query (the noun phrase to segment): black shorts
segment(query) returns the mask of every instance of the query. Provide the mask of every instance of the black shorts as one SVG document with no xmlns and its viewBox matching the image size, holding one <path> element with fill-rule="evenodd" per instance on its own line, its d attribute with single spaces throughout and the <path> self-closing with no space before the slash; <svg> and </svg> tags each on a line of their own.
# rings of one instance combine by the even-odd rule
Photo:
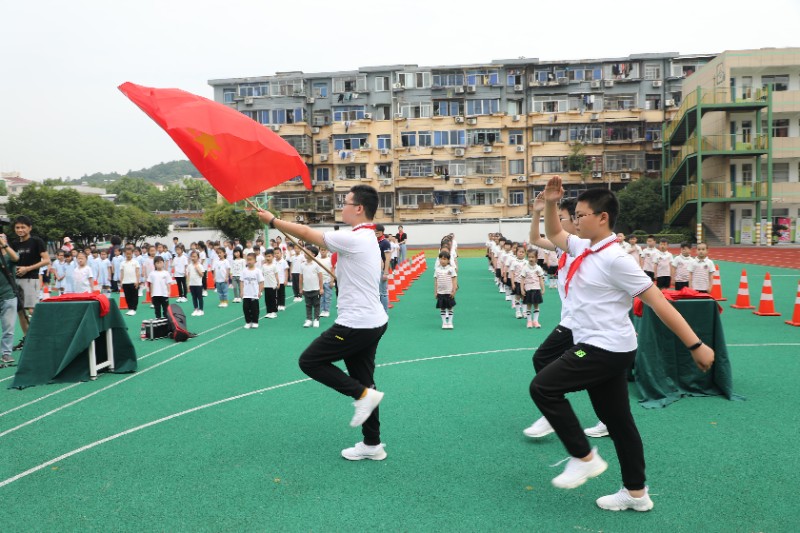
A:
<svg viewBox="0 0 800 533">
<path fill-rule="evenodd" d="M 438 309 L 452 309 L 456 304 L 455 298 L 448 294 L 437 294 L 436 305 L 435 307 Z"/>
<path fill-rule="evenodd" d="M 670 287 L 671 283 L 671 276 L 659 276 L 656 280 L 656 284 L 659 289 L 667 289 Z"/>
<path fill-rule="evenodd" d="M 518 283 L 514 283 L 513 294 L 519 296 L 521 296 L 521 285 Z"/>
<path fill-rule="evenodd" d="M 554 266 L 548 266 L 546 270 L 547 273 L 551 276 L 556 276 L 558 271 L 558 266 L 556 265 L 552 265 Z"/>
<path fill-rule="evenodd" d="M 545 262 L 544 258 L 538 259 L 537 257 L 537 263 L 540 267 L 544 268 Z"/>
<path fill-rule="evenodd" d="M 526 292 L 523 302 L 524 304 L 537 305 L 541 304 L 543 301 L 542 292 L 538 289 L 531 289 Z"/>
<path fill-rule="evenodd" d="M 687 281 L 684 282 L 680 281 L 676 281 L 675 284 L 675 288 L 676 290 L 680 290 L 689 286 L 689 282 Z"/>
<path fill-rule="evenodd" d="M 501 269 L 497 268 L 495 270 L 495 275 L 498 280 L 502 279 L 501 278 Z"/>
<path fill-rule="evenodd" d="M 650 279 L 654 281 L 655 280 L 655 276 L 653 271 L 648 271 L 644 270 L 644 272 Z"/>
</svg>

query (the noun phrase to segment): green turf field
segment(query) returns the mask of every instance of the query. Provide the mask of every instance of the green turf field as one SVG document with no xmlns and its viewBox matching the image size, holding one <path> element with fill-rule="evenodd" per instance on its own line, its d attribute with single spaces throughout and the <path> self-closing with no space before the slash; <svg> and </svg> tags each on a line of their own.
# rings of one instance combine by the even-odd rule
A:
<svg viewBox="0 0 800 533">
<path fill-rule="evenodd" d="M 520 432 L 539 416 L 528 395 L 532 352 L 559 319 L 557 292 L 547 291 L 539 330 L 527 330 L 492 284 L 484 259 L 461 259 L 454 330 L 441 330 L 428 271 L 395 306 L 378 354 L 377 385 L 387 393 L 381 408 L 383 437 L 389 457 L 383 462 L 347 462 L 338 452 L 360 440 L 360 431 L 348 428 L 352 401 L 306 379 L 295 363 L 300 352 L 322 330 L 302 329 L 303 304 L 292 304 L 275 320 L 262 320 L 259 330 L 244 330 L 239 306 L 218 310 L 213 292 L 208 293 L 206 317 L 188 317 L 190 328 L 202 335 L 185 343 L 135 341 L 140 360 L 139 373 L 101 376 L 96 382 L 5 390 L 14 369 L 0 369 L 0 507 L 0 526 L 5 531 L 337 531 L 750 532 L 791 532 L 797 530 L 796 474 L 800 461 L 792 446 L 799 428 L 800 329 L 788 326 L 800 271 L 770 268 L 779 317 L 767 318 L 728 308 L 735 298 L 741 264 L 721 263 L 726 308 L 722 316 L 734 372 L 734 389 L 748 399 L 740 403 L 719 398 L 685 398 L 663 409 L 643 409 L 630 400 L 645 443 L 649 483 L 655 509 L 649 513 L 601 511 L 593 501 L 619 489 L 619 469 L 610 439 L 595 441 L 610 467 L 605 474 L 570 492 L 553 488 L 549 481 L 563 469 L 549 467 L 567 456 L 554 434 L 533 442 Z M 570 396 L 576 411 L 587 426 L 597 422 L 584 392 Z M 751 296 L 756 306 L 765 267 L 748 266 Z M 151 311 L 145 307 L 136 317 L 126 317 L 134 338 Z"/>
</svg>

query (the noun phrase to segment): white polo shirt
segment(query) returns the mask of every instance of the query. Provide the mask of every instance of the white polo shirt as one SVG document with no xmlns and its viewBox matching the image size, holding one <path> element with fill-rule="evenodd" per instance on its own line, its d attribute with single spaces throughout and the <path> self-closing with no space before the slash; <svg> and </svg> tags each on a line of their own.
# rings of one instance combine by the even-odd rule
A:
<svg viewBox="0 0 800 533">
<path fill-rule="evenodd" d="M 673 258 L 672 265 L 676 269 L 675 274 L 675 282 L 689 282 L 689 266 L 694 262 L 694 258 L 690 256 L 684 256 L 681 253 Z"/>
<path fill-rule="evenodd" d="M 561 318 L 559 324 L 560 325 L 573 330 L 575 324 L 569 307 L 569 303 L 566 298 L 565 289 L 566 275 L 574 258 L 568 254 L 564 267 L 558 270 L 556 279 L 557 283 L 557 288 L 561 302 Z M 567 253 L 556 247 L 556 254 L 560 260 L 562 254 Z M 579 240 L 576 236 L 571 236 L 570 239 Z M 586 246 L 590 246 L 590 241 L 586 240 Z"/>
<path fill-rule="evenodd" d="M 654 255 L 653 261 L 655 269 L 655 277 L 671 276 L 671 271 L 670 267 L 673 259 L 673 255 L 669 252 L 662 252 L 659 250 L 658 254 Z"/>
<path fill-rule="evenodd" d="M 646 247 L 641 253 L 643 260 L 642 269 L 646 271 L 653 272 L 654 270 L 654 260 L 656 256 L 660 253 L 658 249 L 654 247 L 652 248 Z"/>
<path fill-rule="evenodd" d="M 347 327 L 358 329 L 374 329 L 387 323 L 388 317 L 380 301 L 379 292 L 379 284 L 381 276 L 381 261 L 379 245 L 373 230 L 368 228 L 360 229 L 357 225 L 352 232 L 330 231 L 322 234 L 327 249 L 339 253 L 336 268 L 337 282 L 340 290 L 337 302 L 337 317 L 335 323 Z"/>
<path fill-rule="evenodd" d="M 688 266 L 689 273 L 692 273 L 691 284 L 691 288 L 695 290 L 710 290 L 710 275 L 717 270 L 712 260 L 707 257 L 705 259 L 695 258 L 694 262 Z"/>
<path fill-rule="evenodd" d="M 569 292 L 566 298 L 574 320 L 572 330 L 574 343 L 583 343 L 613 352 L 630 352 L 637 348 L 636 334 L 629 317 L 633 298 L 650 288 L 652 281 L 647 277 L 634 259 L 622 250 L 617 242 L 602 250 L 586 256 L 570 281 Z M 576 238 L 571 235 L 568 239 L 568 254 L 577 258 L 590 245 L 589 241 Z M 617 238 L 613 233 L 590 248 L 597 250 Z"/>
</svg>

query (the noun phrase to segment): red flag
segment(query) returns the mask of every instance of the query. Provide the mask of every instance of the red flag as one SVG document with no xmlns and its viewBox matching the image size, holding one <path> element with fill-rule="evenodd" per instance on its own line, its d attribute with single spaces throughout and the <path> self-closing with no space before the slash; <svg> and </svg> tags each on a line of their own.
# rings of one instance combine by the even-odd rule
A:
<svg viewBox="0 0 800 533">
<path fill-rule="evenodd" d="M 199 96 L 177 89 L 165 89 L 149 88 L 128 82 L 118 86 L 121 91 L 167 132 L 189 159 L 218 192 L 231 203 L 236 202 L 260 193 L 270 187 L 299 176 L 308 190 L 312 188 L 308 167 L 292 146 L 270 130 L 234 109 Z"/>
</svg>

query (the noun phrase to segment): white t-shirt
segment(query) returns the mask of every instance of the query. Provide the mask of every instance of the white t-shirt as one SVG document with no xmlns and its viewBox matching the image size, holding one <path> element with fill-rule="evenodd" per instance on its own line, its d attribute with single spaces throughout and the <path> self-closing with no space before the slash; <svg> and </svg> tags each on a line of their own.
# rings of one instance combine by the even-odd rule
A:
<svg viewBox="0 0 800 533">
<path fill-rule="evenodd" d="M 636 334 L 629 317 L 633 297 L 637 296 L 651 287 L 652 283 L 629 253 L 625 253 L 616 241 L 616 236 L 612 234 L 590 248 L 597 250 L 609 242 L 614 243 L 599 252 L 586 255 L 570 282 L 567 297 L 574 321 L 572 330 L 574 343 L 583 343 L 614 352 L 630 352 L 637 348 Z M 590 242 L 570 236 L 568 240 L 569 254 L 577 258 L 585 249 L 590 247 Z"/>
<path fill-rule="evenodd" d="M 655 277 L 671 276 L 671 267 L 673 256 L 670 252 L 663 252 L 659 251 L 654 257 L 653 260 L 655 267 Z"/>
<path fill-rule="evenodd" d="M 276 262 L 274 261 L 270 264 L 265 263 L 261 266 L 261 270 L 263 274 L 264 280 L 263 280 L 265 288 L 277 288 L 279 283 L 279 268 Z"/>
<path fill-rule="evenodd" d="M 231 268 L 230 272 L 232 277 L 240 277 L 242 273 L 246 267 L 246 260 L 242 258 L 237 258 L 232 260 Z"/>
<path fill-rule="evenodd" d="M 574 319 L 570 310 L 565 291 L 566 277 L 571 264 L 575 258 L 567 254 L 564 266 L 557 271 L 556 281 L 557 288 L 561 302 L 561 318 L 559 324 L 560 325 L 570 329 L 574 328 Z M 557 248 L 556 253 L 559 259 L 565 252 Z M 574 239 L 579 241 L 578 237 L 570 236 L 570 240 Z M 586 240 L 587 245 L 590 244 L 588 240 Z"/>
<path fill-rule="evenodd" d="M 213 268 L 215 283 L 227 282 L 229 276 L 230 268 L 226 258 L 221 260 L 218 257 Z"/>
<path fill-rule="evenodd" d="M 525 263 L 522 269 L 522 283 L 525 291 L 536 290 L 542 290 L 541 281 L 544 275 L 543 269 L 537 264 L 531 266 L 530 263 Z"/>
<path fill-rule="evenodd" d="M 164 270 L 159 271 L 155 270 L 149 274 L 147 280 L 150 285 L 150 290 L 151 296 L 164 297 L 169 297 L 169 286 L 172 281 L 172 279 L 168 271 Z"/>
<path fill-rule="evenodd" d="M 661 252 L 656 248 L 646 247 L 641 253 L 643 260 L 642 265 L 642 269 L 646 271 L 653 272 L 654 270 L 654 258 Z"/>
<path fill-rule="evenodd" d="M 390 241 L 390 259 L 397 259 L 399 254 L 399 251 L 400 247 L 398 243 L 394 241 Z"/>
<path fill-rule="evenodd" d="M 379 288 L 381 273 L 381 260 L 379 246 L 373 230 L 367 228 L 361 229 L 357 225 L 352 232 L 332 231 L 322 234 L 327 249 L 338 253 L 337 270 L 337 279 L 340 290 L 337 302 L 337 318 L 335 322 L 343 326 L 359 329 L 374 329 L 387 323 L 388 317 L 380 301 Z"/>
<path fill-rule="evenodd" d="M 285 284 L 286 282 L 287 271 L 288 267 L 288 263 L 285 258 L 282 257 L 279 261 L 276 261 L 277 267 L 278 265 L 279 279 L 278 277 L 279 284 Z"/>
<path fill-rule="evenodd" d="M 676 269 L 675 274 L 675 282 L 689 282 L 689 266 L 694 262 L 694 258 L 690 256 L 684 256 L 681 253 L 673 258 L 672 265 Z"/>
<path fill-rule="evenodd" d="M 259 284 L 264 282 L 264 276 L 261 270 L 257 268 L 249 269 L 251 268 L 245 268 L 240 277 L 240 281 L 242 285 L 242 299 L 258 299 L 260 291 L 259 288 Z"/>
<path fill-rule="evenodd" d="M 305 254 L 301 252 L 297 253 L 291 254 L 291 274 L 299 274 L 302 270 L 303 265 L 306 261 Z"/>
<path fill-rule="evenodd" d="M 695 258 L 694 262 L 689 265 L 688 270 L 692 274 L 690 287 L 695 290 L 702 290 L 709 291 L 711 282 L 710 275 L 717 270 L 712 260 L 707 257 L 705 259 Z"/>
<path fill-rule="evenodd" d="M 452 265 L 443 266 L 438 263 L 434 271 L 434 277 L 436 285 L 436 290 L 437 294 L 451 295 L 453 290 L 453 278 L 457 278 L 457 269 Z"/>
<path fill-rule="evenodd" d="M 93 275 L 91 267 L 87 266 L 75 268 L 72 274 L 73 282 L 73 291 L 76 293 L 88 293 L 92 292 L 92 285 Z"/>
<path fill-rule="evenodd" d="M 302 268 L 300 273 L 302 277 L 302 291 L 317 291 L 321 288 L 319 276 L 323 271 L 316 262 L 308 261 L 302 265 Z"/>
<path fill-rule="evenodd" d="M 172 265 L 174 269 L 174 277 L 185 277 L 187 268 L 189 263 L 189 258 L 185 253 L 179 256 L 177 255 L 173 258 Z"/>
<path fill-rule="evenodd" d="M 520 258 L 515 258 L 510 267 L 511 275 L 513 283 L 521 283 L 524 277 L 523 270 L 528 264 L 527 258 L 519 259 Z"/>
<path fill-rule="evenodd" d="M 203 280 L 202 278 L 203 274 L 206 270 L 204 266 L 198 260 L 198 263 L 190 263 L 187 268 L 188 276 L 188 284 L 191 286 L 203 286 Z M 198 274 L 198 267 L 200 272 Z"/>
<path fill-rule="evenodd" d="M 331 256 L 329 255 L 325 258 L 318 257 L 319 262 L 323 264 L 327 269 L 331 271 L 333 270 Z M 330 283 L 332 279 L 331 275 L 323 269 L 322 271 L 323 275 L 323 283 Z M 399 250 L 399 244 L 398 247 Z"/>
<path fill-rule="evenodd" d="M 123 284 L 133 284 L 138 281 L 136 277 L 136 271 L 139 267 L 137 260 L 132 258 L 130 261 L 124 261 L 121 263 L 120 274 L 120 282 Z"/>
</svg>

